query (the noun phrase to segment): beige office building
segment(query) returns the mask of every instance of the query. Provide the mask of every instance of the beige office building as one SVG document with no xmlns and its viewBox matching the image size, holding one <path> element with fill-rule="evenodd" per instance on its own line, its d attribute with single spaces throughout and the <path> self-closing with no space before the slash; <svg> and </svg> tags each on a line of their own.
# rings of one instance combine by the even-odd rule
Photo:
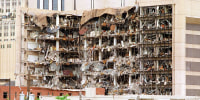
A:
<svg viewBox="0 0 200 100">
<path fill-rule="evenodd" d="M 15 17 L 16 11 L 16 7 L 21 5 L 22 0 L 0 0 L 0 79 L 11 79 L 11 81 L 15 81 L 15 71 L 16 61 L 15 56 L 16 58 L 16 50 L 15 48 L 16 44 L 16 40 L 15 35 L 16 37 L 15 30 L 15 23 L 16 15 Z"/>
</svg>

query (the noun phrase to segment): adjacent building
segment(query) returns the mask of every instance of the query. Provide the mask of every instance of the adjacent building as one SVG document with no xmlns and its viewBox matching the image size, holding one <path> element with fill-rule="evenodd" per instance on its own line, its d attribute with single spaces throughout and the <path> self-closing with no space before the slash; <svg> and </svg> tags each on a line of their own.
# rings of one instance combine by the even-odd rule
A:
<svg viewBox="0 0 200 100">
<path fill-rule="evenodd" d="M 16 42 L 15 26 L 16 12 L 16 8 L 22 5 L 23 1 L 24 0 L 0 0 L 0 78 L 7 78 L 13 80 L 11 81 L 15 81 L 15 75 L 14 77 L 16 62 L 16 48 L 15 50 Z"/>
</svg>

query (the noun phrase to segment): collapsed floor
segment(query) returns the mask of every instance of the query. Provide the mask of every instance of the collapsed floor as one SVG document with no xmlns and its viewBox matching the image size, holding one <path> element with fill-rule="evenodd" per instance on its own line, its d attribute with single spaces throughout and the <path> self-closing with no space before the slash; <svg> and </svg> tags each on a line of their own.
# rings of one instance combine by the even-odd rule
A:
<svg viewBox="0 0 200 100">
<path fill-rule="evenodd" d="M 24 13 L 26 36 L 24 40 L 26 46 L 26 51 L 24 55 L 26 61 L 23 66 L 27 68 L 26 75 L 30 71 L 31 79 L 31 85 L 34 86 L 56 89 L 75 89 L 89 87 L 101 87 L 106 89 L 106 94 L 133 94 L 166 95 L 172 95 L 172 5 L 159 5 L 161 6 L 141 7 L 136 6 L 134 7 L 128 7 L 121 9 L 114 9 L 110 8 L 106 9 L 101 9 L 89 11 L 85 11 L 82 16 L 69 14 L 55 13 L 42 16 L 28 12 Z"/>
</svg>

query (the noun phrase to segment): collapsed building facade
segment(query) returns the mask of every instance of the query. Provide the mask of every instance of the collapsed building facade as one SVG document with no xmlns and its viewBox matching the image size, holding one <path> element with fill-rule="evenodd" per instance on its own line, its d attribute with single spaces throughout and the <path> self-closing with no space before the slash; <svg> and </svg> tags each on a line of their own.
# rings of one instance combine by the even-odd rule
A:
<svg viewBox="0 0 200 100">
<path fill-rule="evenodd" d="M 25 75 L 20 81 L 30 82 L 31 86 L 42 87 L 54 89 L 77 89 L 89 87 L 106 88 L 106 94 L 137 94 L 160 95 L 172 95 L 172 12 L 172 5 L 160 5 L 161 6 L 138 7 L 140 6 L 129 7 L 118 9 L 111 8 L 105 9 L 100 9 L 89 11 L 85 11 L 81 14 L 72 12 L 46 11 L 27 9 L 21 10 L 22 16 L 21 16 L 23 40 L 21 41 L 23 50 L 21 66 L 24 73 L 18 75 Z"/>
<path fill-rule="evenodd" d="M 90 87 L 103 87 L 107 89 L 109 94 L 125 94 L 123 93 L 132 94 L 145 94 L 152 95 L 150 94 L 163 95 L 172 95 L 172 5 L 162 5 L 160 6 L 145 7 L 141 7 L 127 8 L 118 10 L 112 9 L 107 9 L 103 11 L 98 10 L 94 11 L 84 12 L 81 21 L 82 27 L 80 31 L 81 36 L 83 34 L 82 42 L 84 46 L 84 60 L 82 65 L 81 70 L 84 76 L 82 78 L 83 86 Z M 87 16 L 92 16 L 96 18 L 87 18 Z M 88 21 L 89 22 L 83 22 L 87 19 L 91 19 Z M 102 14 L 97 12 L 105 12 Z"/>
<path fill-rule="evenodd" d="M 180 96 L 199 96 L 200 90 L 200 72 L 199 68 L 200 64 L 200 48 L 199 44 L 200 14 L 200 2 L 197 0 L 138 0 L 139 8 L 136 13 L 135 10 L 138 6 L 118 9 L 107 8 L 109 9 L 98 9 L 84 12 L 79 10 L 63 12 L 33 9 L 17 9 L 15 29 L 16 35 L 16 69 L 15 73 L 17 86 L 27 86 L 28 73 L 30 69 L 30 72 L 32 86 L 36 86 L 56 89 L 73 88 L 104 87 L 108 91 L 107 94 L 154 94 L 164 94 Z M 60 20 L 67 17 L 71 21 L 69 16 L 80 16 L 78 30 L 67 28 L 67 24 L 63 27 L 63 23 L 68 21 Z M 77 39 L 71 39 L 71 42 L 63 43 L 69 41 L 71 37 L 76 37 L 75 33 L 70 32 L 78 32 L 78 44 L 72 44 Z M 30 40 L 27 36 L 31 31 L 39 35 Z M 78 53 L 74 54 L 72 52 L 76 50 L 69 47 L 72 45 L 78 45 Z M 117 0 L 105 0 L 105 4 L 109 1 L 115 8 Z M 54 52 L 54 58 L 59 54 L 59 60 L 52 59 L 50 52 Z M 56 26 L 56 16 L 59 15 L 59 24 Z M 49 69 L 54 66 L 59 66 L 59 69 Z M 39 59 L 44 58 L 43 63 L 39 63 Z M 41 70 L 38 74 L 34 74 L 37 69 Z M 32 60 L 34 56 L 38 56 L 38 59 Z M 48 37 L 40 38 L 40 37 L 45 35 L 46 33 Z M 32 45 L 32 49 L 28 49 L 28 45 Z M 59 35 L 57 38 L 56 36 L 59 29 Z M 31 59 L 28 62 L 29 54 Z M 67 51 L 71 49 L 71 54 Z M 47 71 L 45 75 L 43 69 Z M 71 55 L 77 55 L 80 57 L 72 56 Z M 74 35 L 72 36 L 67 34 L 69 33 Z M 134 14 L 136 16 L 129 17 Z M 41 47 L 45 48 L 40 50 Z M 32 20 L 30 16 L 33 16 Z M 49 53 L 46 53 L 47 49 Z M 39 57 L 39 54 L 43 56 Z M 71 57 L 73 60 L 69 60 Z"/>
</svg>

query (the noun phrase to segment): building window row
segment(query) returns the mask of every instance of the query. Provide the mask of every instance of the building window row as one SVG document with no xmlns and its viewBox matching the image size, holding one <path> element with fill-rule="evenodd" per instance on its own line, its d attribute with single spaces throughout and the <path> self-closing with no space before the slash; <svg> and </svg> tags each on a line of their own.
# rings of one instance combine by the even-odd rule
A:
<svg viewBox="0 0 200 100">
<path fill-rule="evenodd" d="M 10 39 L 10 42 L 11 41 L 15 41 L 15 39 Z M 8 41 L 9 39 L 4 39 L 4 41 Z M 0 41 L 2 41 L 1 38 Z"/>
<path fill-rule="evenodd" d="M 58 10 L 58 0 L 52 0 L 52 10 Z M 43 0 L 43 9 L 49 9 L 49 0 Z M 66 0 L 61 0 L 61 4 L 60 7 L 61 5 L 61 10 L 64 11 L 64 1 Z M 40 0 L 37 0 L 37 8 L 40 9 Z"/>
<path fill-rule="evenodd" d="M 15 36 L 15 32 L 11 32 L 10 36 Z M 6 31 L 4 34 L 5 38 L 6 37 L 9 35 Z M 0 33 L 0 37 L 2 37 L 2 33 Z"/>
<path fill-rule="evenodd" d="M 11 48 L 11 44 L 7 44 L 7 48 Z M 5 48 L 5 45 L 3 44 L 2 43 L 1 48 Z"/>
</svg>

